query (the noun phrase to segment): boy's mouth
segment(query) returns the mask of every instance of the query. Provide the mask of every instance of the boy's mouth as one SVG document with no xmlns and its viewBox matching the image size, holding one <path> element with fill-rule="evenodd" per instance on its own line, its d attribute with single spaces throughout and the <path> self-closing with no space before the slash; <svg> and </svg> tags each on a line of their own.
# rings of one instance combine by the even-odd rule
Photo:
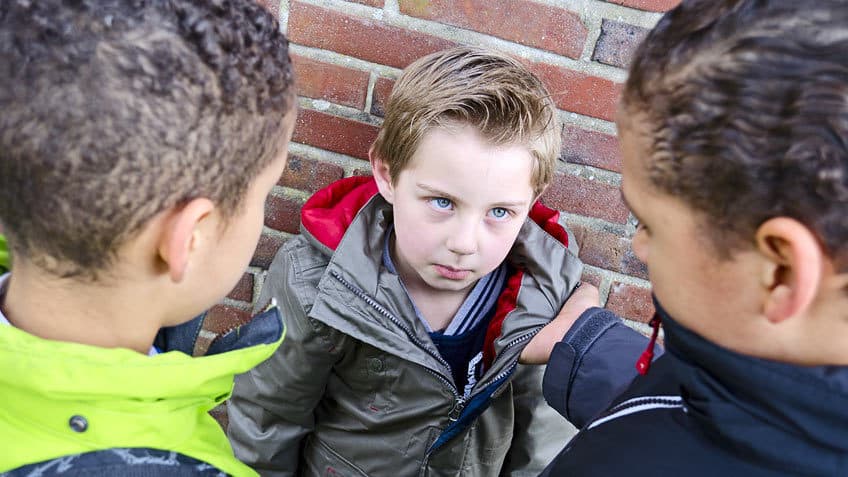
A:
<svg viewBox="0 0 848 477">
<path fill-rule="evenodd" d="M 461 269 L 457 269 L 449 266 L 437 264 L 434 266 L 438 274 L 447 279 L 452 280 L 464 280 L 471 274 L 470 270 Z"/>
</svg>

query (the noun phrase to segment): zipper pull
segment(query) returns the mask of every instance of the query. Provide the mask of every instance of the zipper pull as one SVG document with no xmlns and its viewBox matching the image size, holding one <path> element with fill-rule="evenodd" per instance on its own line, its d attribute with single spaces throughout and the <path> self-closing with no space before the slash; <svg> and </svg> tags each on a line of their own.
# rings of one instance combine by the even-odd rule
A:
<svg viewBox="0 0 848 477">
<path fill-rule="evenodd" d="M 646 375 L 650 368 L 653 358 L 655 345 L 658 337 L 658 333 L 661 325 L 661 317 L 657 312 L 649 323 L 653 330 L 649 343 L 647 347 L 638 360 L 636 364 L 637 372 L 641 375 Z"/>
<path fill-rule="evenodd" d="M 449 414 L 449 418 L 451 422 L 455 422 L 460 416 L 464 408 L 465 404 L 465 398 L 461 397 L 458 397 L 454 404 L 454 405 Z"/>
</svg>

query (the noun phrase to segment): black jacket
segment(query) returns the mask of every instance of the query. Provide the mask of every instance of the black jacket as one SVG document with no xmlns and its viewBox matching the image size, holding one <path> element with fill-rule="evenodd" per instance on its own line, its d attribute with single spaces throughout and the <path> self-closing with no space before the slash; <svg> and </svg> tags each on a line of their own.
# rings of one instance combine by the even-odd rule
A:
<svg viewBox="0 0 848 477">
<path fill-rule="evenodd" d="M 602 402 L 636 372 L 632 367 L 647 340 L 629 329 L 610 313 L 596 308 L 585 313 L 575 325 L 575 331 L 556 346 L 544 381 L 547 401 L 581 429 L 545 471 L 542 476 L 722 476 L 848 476 L 848 367 L 827 366 L 803 367 L 744 356 L 712 344 L 677 323 L 657 306 L 665 331 L 666 354 L 654 362 L 648 374 L 637 378 L 600 415 L 590 404 Z"/>
</svg>

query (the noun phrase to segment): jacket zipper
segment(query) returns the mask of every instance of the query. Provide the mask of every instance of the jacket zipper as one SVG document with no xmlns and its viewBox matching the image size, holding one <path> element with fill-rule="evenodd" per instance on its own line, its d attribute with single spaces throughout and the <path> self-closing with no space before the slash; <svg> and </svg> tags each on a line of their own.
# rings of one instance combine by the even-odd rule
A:
<svg viewBox="0 0 848 477">
<path fill-rule="evenodd" d="M 428 349 L 420 339 L 399 319 L 363 291 L 348 281 L 335 270 L 330 270 L 331 275 L 358 297 L 364 301 L 382 315 L 404 331 L 410 340 L 418 347 L 426 352 L 441 364 L 445 369 L 450 370 L 450 366 L 438 353 Z M 454 383 L 443 375 L 429 368 L 424 368 L 429 372 L 435 376 L 440 381 L 445 384 L 454 397 L 454 405 L 450 412 L 450 417 L 452 421 L 456 420 L 464 407 L 465 399 L 460 395 L 458 390 Z"/>
</svg>

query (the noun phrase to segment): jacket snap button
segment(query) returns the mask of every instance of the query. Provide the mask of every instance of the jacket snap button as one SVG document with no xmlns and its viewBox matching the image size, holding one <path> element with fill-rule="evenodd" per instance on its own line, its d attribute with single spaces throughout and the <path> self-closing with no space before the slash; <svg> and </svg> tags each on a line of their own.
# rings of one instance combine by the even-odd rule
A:
<svg viewBox="0 0 848 477">
<path fill-rule="evenodd" d="M 373 358 L 369 360 L 369 367 L 370 371 L 377 373 L 378 373 L 382 371 L 384 367 L 382 360 L 378 358 Z"/>
<path fill-rule="evenodd" d="M 73 415 L 69 420 L 69 425 L 71 429 L 75 432 L 81 433 L 86 431 L 88 427 L 88 423 L 86 419 L 82 416 L 78 415 Z"/>
</svg>

